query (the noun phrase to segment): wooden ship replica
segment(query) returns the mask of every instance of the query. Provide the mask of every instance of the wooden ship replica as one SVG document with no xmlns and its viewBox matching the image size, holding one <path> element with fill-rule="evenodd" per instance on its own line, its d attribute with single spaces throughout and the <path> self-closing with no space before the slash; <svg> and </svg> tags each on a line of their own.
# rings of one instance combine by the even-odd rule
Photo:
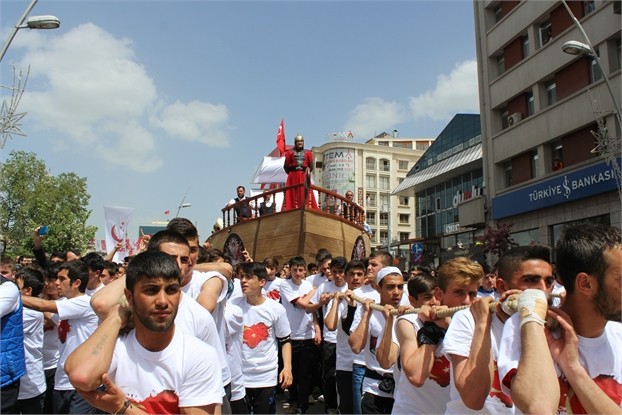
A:
<svg viewBox="0 0 622 415">
<path fill-rule="evenodd" d="M 342 256 L 348 259 L 362 259 L 370 255 L 370 238 L 365 229 L 365 213 L 362 207 L 334 192 L 312 184 L 311 175 L 307 170 L 305 183 L 285 187 L 286 175 L 282 169 L 284 157 L 265 157 L 264 162 L 256 174 L 253 183 L 261 184 L 264 189 L 260 194 L 249 197 L 233 205 L 222 209 L 223 227 L 211 235 L 209 239 L 213 247 L 221 250 L 231 258 L 234 265 L 243 259 L 242 251 L 246 250 L 253 260 L 262 261 L 268 257 L 274 257 L 282 264 L 294 256 L 299 255 L 303 256 L 307 262 L 315 262 L 315 254 L 321 248 L 327 248 L 334 256 Z M 302 207 L 289 209 L 276 202 L 285 199 L 286 192 L 298 190 L 303 186 L 305 198 Z M 276 207 L 274 213 L 259 215 L 257 207 L 266 199 L 267 195 L 271 195 Z M 242 206 L 254 212 L 253 218 L 242 218 L 236 213 L 242 211 Z M 273 165 L 272 171 L 267 174 L 260 173 L 267 164 Z M 317 202 L 317 208 L 307 201 L 313 196 Z"/>
</svg>

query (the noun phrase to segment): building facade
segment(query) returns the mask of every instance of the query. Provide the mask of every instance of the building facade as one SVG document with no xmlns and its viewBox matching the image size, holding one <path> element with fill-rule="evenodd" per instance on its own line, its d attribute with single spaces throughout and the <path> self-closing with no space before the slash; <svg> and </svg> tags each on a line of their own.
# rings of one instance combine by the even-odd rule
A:
<svg viewBox="0 0 622 415">
<path fill-rule="evenodd" d="M 474 2 L 478 65 L 486 205 L 491 207 L 487 212 L 487 219 L 512 225 L 512 236 L 519 244 L 540 243 L 553 245 L 566 225 L 584 221 L 596 222 L 617 226 L 621 226 L 620 171 L 620 123 L 616 108 L 620 107 L 621 75 L 620 28 L 620 1 L 478 1 Z M 600 64 L 593 56 L 565 54 L 567 41 L 576 41 L 592 45 L 600 59 Z M 569 13 L 574 15 L 587 36 L 587 40 Z M 607 81 L 617 93 L 610 93 Z"/>
<path fill-rule="evenodd" d="M 403 182 L 392 191 L 398 197 L 415 196 L 416 236 L 399 250 L 409 252 L 408 259 L 409 264 L 438 264 L 447 259 L 457 256 L 467 256 L 477 260 L 483 260 L 482 248 L 477 243 L 477 239 L 483 232 L 485 220 L 484 189 L 480 115 L 476 114 L 457 114 L 447 125 L 426 152 L 415 164 Z"/>
<path fill-rule="evenodd" d="M 373 231 L 371 242 L 373 248 L 386 247 L 389 241 L 393 242 L 414 237 L 415 231 L 415 220 L 414 197 L 403 197 L 391 196 L 391 192 L 406 176 L 408 172 L 431 144 L 434 139 L 424 138 L 398 138 L 396 130 L 393 134 L 383 133 L 363 143 L 358 143 L 351 141 L 333 141 L 312 149 L 315 162 L 314 178 L 318 185 L 344 196 L 347 191 L 353 191 L 355 202 L 365 209 L 366 221 Z M 333 200 L 320 200 L 321 208 L 329 211 L 332 207 Z"/>
</svg>

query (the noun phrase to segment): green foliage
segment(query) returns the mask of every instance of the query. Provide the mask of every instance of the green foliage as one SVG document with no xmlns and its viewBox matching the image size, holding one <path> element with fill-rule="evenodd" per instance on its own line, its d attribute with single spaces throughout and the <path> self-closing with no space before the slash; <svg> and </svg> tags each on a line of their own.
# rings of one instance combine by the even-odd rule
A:
<svg viewBox="0 0 622 415">
<path fill-rule="evenodd" d="M 498 222 L 492 222 L 492 224 L 487 225 L 483 234 L 478 241 L 484 245 L 484 253 L 491 253 L 496 256 L 500 257 L 514 247 L 519 246 L 510 235 L 512 225 Z"/>
<path fill-rule="evenodd" d="M 4 236 L 7 251 L 17 255 L 32 254 L 34 228 L 41 225 L 49 225 L 49 233 L 44 239 L 44 247 L 46 251 L 77 249 L 83 252 L 90 240 L 94 238 L 97 227 L 85 225 L 91 211 L 87 209 L 90 197 L 87 191 L 87 181 L 73 173 L 62 173 L 55 177 L 50 174 L 44 162 L 38 159 L 35 154 L 21 151 L 12 151 L 5 163 L 0 166 L 0 233 Z"/>
</svg>

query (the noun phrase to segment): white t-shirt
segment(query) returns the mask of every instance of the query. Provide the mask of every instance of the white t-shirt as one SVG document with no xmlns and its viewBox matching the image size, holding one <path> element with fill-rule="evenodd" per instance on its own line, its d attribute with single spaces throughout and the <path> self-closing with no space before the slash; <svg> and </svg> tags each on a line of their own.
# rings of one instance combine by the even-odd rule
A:
<svg viewBox="0 0 622 415">
<path fill-rule="evenodd" d="M 494 368 L 491 390 L 485 402 L 483 409 L 479 411 L 474 411 L 466 407 L 461 399 L 458 391 L 455 386 L 454 379 L 453 366 L 451 372 L 451 399 L 447 405 L 446 414 L 483 413 L 490 413 L 510 415 L 514 414 L 514 406 L 510 397 L 502 392 L 497 367 L 497 362 L 499 346 L 504 325 L 494 313 L 491 324 L 491 349 Z M 450 354 L 467 357 L 469 356 L 475 325 L 472 313 L 467 309 L 459 311 L 454 315 L 444 338 L 442 351 L 451 362 Z"/>
<path fill-rule="evenodd" d="M 380 376 L 387 374 L 393 374 L 393 367 L 387 370 L 381 367 L 376 358 L 376 349 L 379 345 L 382 339 L 384 333 L 385 323 L 385 319 L 381 311 L 373 310 L 372 309 L 368 327 L 368 334 L 365 347 L 362 352 L 365 359 L 364 364 L 368 370 L 376 371 Z M 367 392 L 377 396 L 393 398 L 394 395 L 381 391 L 378 387 L 380 380 L 370 378 L 365 375 L 362 387 L 363 393 Z M 356 312 L 354 318 L 351 328 L 351 333 L 354 332 L 360 323 L 364 312 L 364 307 L 359 307 Z"/>
<path fill-rule="evenodd" d="M 565 287 L 561 284 L 559 282 L 555 281 L 552 290 L 552 294 L 556 294 L 558 295 L 566 292 L 566 291 Z M 555 307 L 559 307 L 561 304 L 561 298 L 557 296 L 552 298 L 552 306 Z"/>
<path fill-rule="evenodd" d="M 243 297 L 244 295 L 241 289 L 241 284 L 240 279 L 236 278 L 233 278 L 233 290 L 231 294 L 227 300 L 227 302 L 230 302 L 238 299 L 239 298 Z"/>
<path fill-rule="evenodd" d="M 222 404 L 223 388 L 217 354 L 212 347 L 180 330 L 176 330 L 170 344 L 163 351 L 151 352 L 141 346 L 133 331 L 117 340 L 109 372 L 114 383 L 124 391 L 126 398 L 148 413 L 167 414 L 180 414 L 179 407 L 189 407 L 209 405 L 215 403 Z"/>
<path fill-rule="evenodd" d="M 424 383 L 421 387 L 416 387 L 408 381 L 407 376 L 403 375 L 398 377 L 394 394 L 395 402 L 392 410 L 392 414 L 404 415 L 409 414 L 441 414 L 445 412 L 447 402 L 450 400 L 450 363 L 447 359 L 441 352 L 443 342 L 442 341 L 436 346 L 435 355 L 435 360 L 431 371 Z M 414 326 L 415 335 L 423 325 L 423 323 L 416 314 L 409 314 L 398 317 L 398 321 L 405 320 L 409 322 Z M 399 346 L 395 332 L 393 332 L 393 342 Z"/>
<path fill-rule="evenodd" d="M 228 288 L 228 280 L 221 274 L 215 271 L 204 272 L 194 271 L 190 282 L 181 288 L 183 293 L 185 293 L 195 300 L 199 297 L 203 286 L 210 278 L 218 278 L 222 284 L 221 290 L 217 299 L 217 303 L 212 313 L 217 328 L 221 343 L 222 350 L 225 350 L 225 333 L 224 310 Z"/>
<path fill-rule="evenodd" d="M 189 296 L 182 292 L 175 323 L 178 328 L 212 346 L 216 351 L 218 355 L 218 362 L 221 367 L 222 379 L 224 385 L 228 384 L 231 380 L 231 373 L 226 356 L 225 349 L 222 344 L 219 337 L 214 319 L 209 311 Z"/>
<path fill-rule="evenodd" d="M 327 281 L 328 281 L 328 277 L 324 274 L 323 273 L 319 273 L 306 277 L 305 280 L 311 283 L 313 287 L 313 288 L 317 288 L 323 283 Z"/>
<path fill-rule="evenodd" d="M 609 395 L 622 408 L 622 324 L 618 322 L 608 321 L 601 336 L 594 338 L 578 337 L 579 360 L 589 375 L 603 391 Z M 500 348 L 500 353 L 498 362 L 499 372 L 504 392 L 510 394 L 511 379 L 518 366 L 521 348 L 520 323 L 518 314 L 514 314 L 506 323 L 503 332 Z M 567 408 L 569 413 L 586 413 L 578 398 L 565 378 L 559 367 L 555 364 L 561 393 L 557 414 L 566 414 Z"/>
<path fill-rule="evenodd" d="M 242 347 L 242 363 L 245 387 L 250 388 L 270 387 L 277 385 L 278 369 L 278 357 L 277 338 L 285 338 L 290 335 L 291 331 L 284 308 L 280 303 L 267 298 L 262 304 L 255 306 L 248 304 L 245 297 L 241 297 L 233 303 L 242 309 L 244 323 Z"/>
<path fill-rule="evenodd" d="M 26 374 L 20 378 L 19 400 L 27 399 L 35 397 L 46 391 L 46 384 L 43 366 L 43 356 L 42 352 L 43 344 L 43 313 L 24 307 L 23 312 L 24 345 L 25 353 Z"/>
<path fill-rule="evenodd" d="M 244 329 L 243 313 L 240 307 L 230 302 L 228 302 L 225 308 L 225 320 L 227 324 L 226 350 L 231 374 L 231 400 L 236 401 L 244 398 L 246 394 L 244 383 L 244 378 L 242 370 L 242 340 Z"/>
<path fill-rule="evenodd" d="M 336 340 L 337 344 L 336 349 L 336 370 L 352 372 L 353 361 L 354 359 L 354 354 L 348 342 L 350 336 L 343 330 L 343 319 L 347 318 L 348 309 L 348 305 L 345 299 L 339 303 L 337 313 L 337 319 Z M 332 308 L 332 299 L 330 305 Z"/>
<path fill-rule="evenodd" d="M 345 292 L 348 288 L 346 283 L 341 287 L 336 286 L 333 281 L 329 281 L 327 280 L 318 287 L 311 300 L 312 303 L 316 304 L 320 302 L 320 298 L 323 293 Z M 323 331 L 323 341 L 335 344 L 337 341 L 337 330 L 332 331 L 328 330 L 324 324 Z M 333 300 L 331 299 L 326 305 L 322 306 L 323 311 L 323 315 L 326 316 L 332 305 Z"/>
<path fill-rule="evenodd" d="M 106 286 L 102 283 L 100 283 L 96 288 L 92 289 L 85 289 L 85 294 L 89 296 L 91 296 L 95 294 L 97 292 L 105 287 Z"/>
<path fill-rule="evenodd" d="M 377 304 L 380 300 L 380 296 L 378 292 L 373 288 L 371 284 L 367 284 L 360 287 L 354 290 L 353 293 L 358 296 L 362 298 L 372 298 Z M 353 364 L 365 365 L 365 359 L 363 350 L 360 353 L 356 354 L 353 353 Z M 357 308 L 355 316 L 356 321 L 356 314 L 363 313 L 364 309 L 362 303 L 357 303 Z M 355 328 L 353 319 L 353 324 L 350 331 L 352 333 Z M 359 320 L 360 322 L 360 315 Z"/>
<path fill-rule="evenodd" d="M 276 277 L 273 281 L 267 280 L 263 288 L 262 289 L 262 293 L 267 297 L 272 299 L 276 301 L 280 301 L 280 292 L 282 283 L 287 280 Z"/>
<path fill-rule="evenodd" d="M 306 313 L 304 309 L 293 304 L 292 301 L 307 296 L 313 289 L 312 284 L 305 280 L 302 280 L 300 285 L 296 285 L 291 279 L 287 280 L 283 280 L 281 287 L 281 293 L 282 303 L 287 315 L 291 330 L 291 340 L 306 340 L 314 338 L 314 333 L 313 317 L 312 313 Z"/>
<path fill-rule="evenodd" d="M 60 355 L 59 349 L 60 347 L 60 342 L 58 334 L 58 329 L 57 320 L 51 319 L 54 321 L 54 325 L 51 327 L 44 327 L 44 331 L 43 348 L 42 352 L 43 354 L 43 360 L 44 370 L 53 368 L 57 368 L 58 362 Z"/>
<path fill-rule="evenodd" d="M 73 386 L 70 382 L 64 370 L 64 365 L 67 358 L 76 348 L 87 340 L 96 329 L 98 325 L 98 318 L 90 305 L 90 296 L 84 294 L 77 297 L 69 299 L 57 300 L 56 305 L 58 313 L 58 334 L 60 342 L 60 356 L 55 376 L 55 390 L 74 390 Z"/>
</svg>

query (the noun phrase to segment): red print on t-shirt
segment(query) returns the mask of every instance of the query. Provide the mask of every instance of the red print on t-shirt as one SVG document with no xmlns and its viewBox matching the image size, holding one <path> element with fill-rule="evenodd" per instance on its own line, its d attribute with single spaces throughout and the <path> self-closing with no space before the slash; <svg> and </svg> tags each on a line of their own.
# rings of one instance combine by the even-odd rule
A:
<svg viewBox="0 0 622 415">
<path fill-rule="evenodd" d="M 179 414 L 179 399 L 173 390 L 165 390 L 154 396 L 151 396 L 141 402 L 137 402 L 137 406 L 146 412 L 152 414 Z"/>
<path fill-rule="evenodd" d="M 262 341 L 266 340 L 268 338 L 269 330 L 268 326 L 263 323 L 258 323 L 251 326 L 244 326 L 243 339 L 244 344 L 253 349 Z"/>
<path fill-rule="evenodd" d="M 558 378 L 560 386 L 560 401 L 559 405 L 560 409 L 565 409 L 568 414 L 585 414 L 587 413 L 574 391 L 565 378 Z M 622 385 L 615 380 L 611 375 L 599 375 L 594 380 L 600 389 L 619 406 L 622 402 Z"/>
<path fill-rule="evenodd" d="M 58 336 L 61 343 L 64 344 L 66 341 L 67 334 L 71 331 L 71 327 L 68 320 L 61 320 L 58 326 Z"/>
<path fill-rule="evenodd" d="M 442 387 L 447 387 L 450 382 L 450 363 L 445 356 L 439 356 L 441 357 L 436 357 L 429 375 L 429 379 L 433 380 Z"/>
</svg>

